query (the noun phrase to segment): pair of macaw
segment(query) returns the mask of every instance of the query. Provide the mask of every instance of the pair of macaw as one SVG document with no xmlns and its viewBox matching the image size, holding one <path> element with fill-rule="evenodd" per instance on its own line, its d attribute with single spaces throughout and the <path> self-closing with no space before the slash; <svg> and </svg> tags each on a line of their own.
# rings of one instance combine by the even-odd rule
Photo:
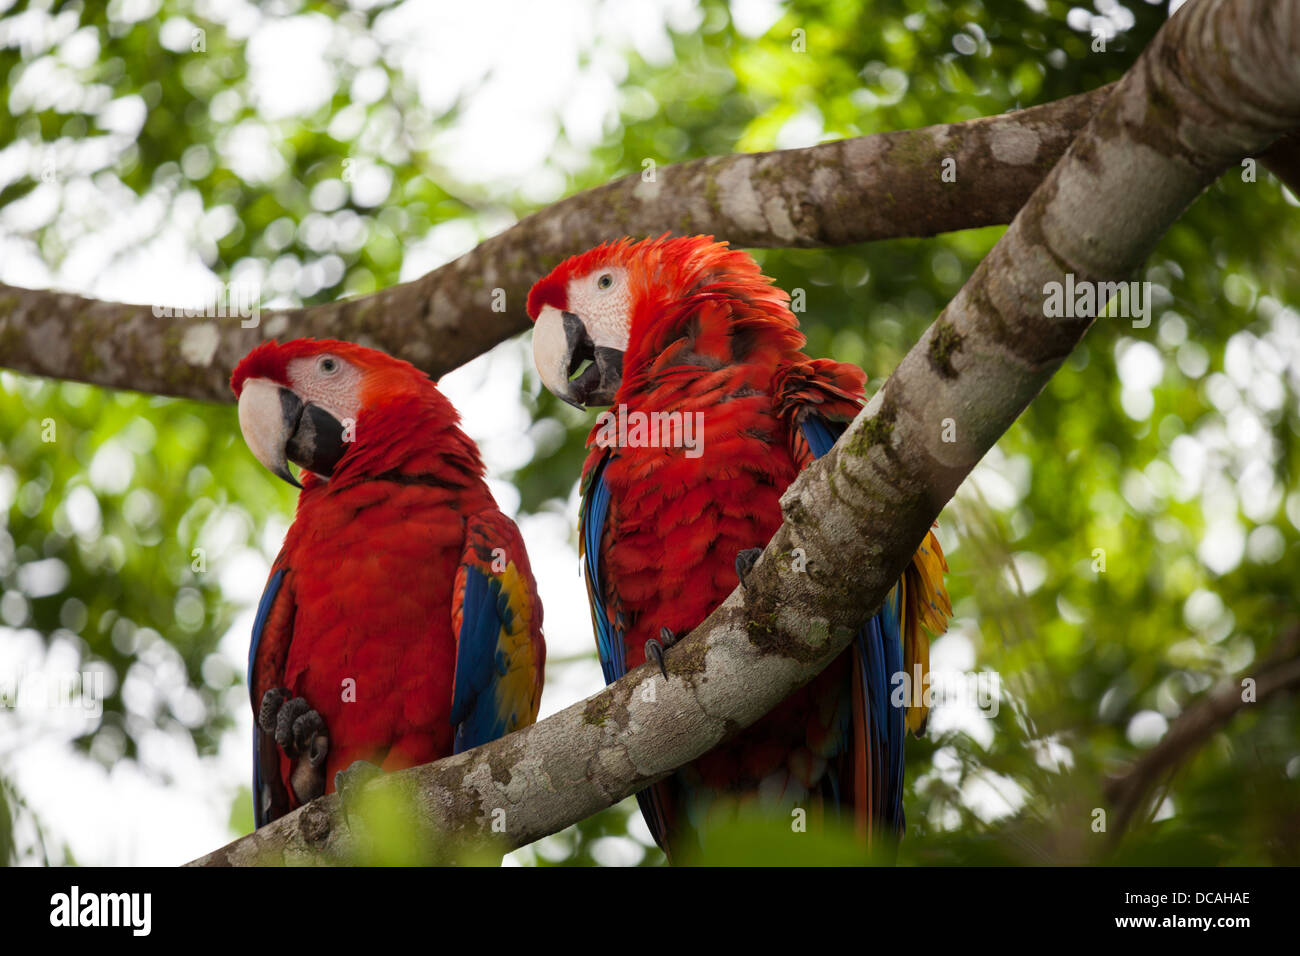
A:
<svg viewBox="0 0 1300 956">
<path fill-rule="evenodd" d="M 297 516 L 277 559 L 254 625 L 249 680 L 256 717 L 255 799 L 259 825 L 333 788 L 335 773 L 362 759 L 389 770 L 419 764 L 486 742 L 535 720 L 542 684 L 541 608 L 518 530 L 490 498 L 477 450 L 432 382 L 407 363 L 343 342 L 300 340 L 254 348 L 233 374 L 241 427 L 254 454 L 278 476 L 293 482 L 287 459 L 303 469 Z M 691 414 L 703 429 L 686 449 L 663 442 L 609 442 L 593 429 L 581 485 L 580 544 L 602 668 L 609 683 L 651 658 L 662 669 L 664 647 L 693 629 L 736 587 L 739 577 L 781 523 L 780 496 L 801 470 L 828 450 L 862 406 L 865 375 L 852 365 L 808 358 L 787 295 L 762 274 L 752 258 L 706 236 L 609 243 L 567 260 L 535 285 L 528 298 L 537 368 L 550 391 L 579 408 L 614 404 L 627 413 Z M 697 841 L 707 822 L 742 802 L 850 813 L 863 831 L 902 834 L 903 731 L 922 732 L 928 711 L 921 700 L 890 702 L 892 676 L 928 670 L 928 636 L 944 631 L 951 611 L 943 583 L 944 558 L 931 534 L 879 612 L 836 661 L 767 716 L 637 798 L 656 841 L 670 853 Z"/>
</svg>

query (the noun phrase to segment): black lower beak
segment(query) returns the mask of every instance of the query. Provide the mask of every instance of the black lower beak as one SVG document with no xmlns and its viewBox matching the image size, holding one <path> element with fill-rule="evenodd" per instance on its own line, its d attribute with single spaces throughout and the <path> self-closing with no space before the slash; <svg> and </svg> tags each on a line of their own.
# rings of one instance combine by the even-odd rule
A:
<svg viewBox="0 0 1300 956">
<path fill-rule="evenodd" d="M 617 349 L 595 345 L 579 317 L 572 312 L 563 312 L 562 316 L 569 359 L 568 370 L 569 396 L 562 396 L 565 401 L 579 409 L 612 404 L 621 382 L 623 353 Z"/>
<path fill-rule="evenodd" d="M 287 459 L 303 468 L 323 477 L 330 477 L 346 450 L 343 424 L 325 410 L 311 403 L 304 403 L 290 390 L 282 389 L 280 393 L 282 411 L 289 436 L 285 449 Z"/>
</svg>

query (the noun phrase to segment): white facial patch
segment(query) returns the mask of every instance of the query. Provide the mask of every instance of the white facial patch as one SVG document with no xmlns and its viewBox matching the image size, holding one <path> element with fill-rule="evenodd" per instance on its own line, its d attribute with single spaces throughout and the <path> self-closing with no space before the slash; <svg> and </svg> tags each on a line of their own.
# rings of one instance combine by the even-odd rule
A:
<svg viewBox="0 0 1300 956">
<path fill-rule="evenodd" d="M 629 337 L 631 297 L 626 270 L 616 265 L 597 269 L 587 275 L 571 280 L 566 290 L 568 310 L 578 315 L 584 324 L 595 346 L 626 351 Z"/>
<path fill-rule="evenodd" d="M 341 422 L 348 419 L 355 421 L 360 411 L 360 389 L 362 377 L 361 371 L 336 355 L 325 353 L 320 355 L 295 359 L 288 363 L 287 372 L 291 388 L 304 401 L 320 407 Z"/>
</svg>

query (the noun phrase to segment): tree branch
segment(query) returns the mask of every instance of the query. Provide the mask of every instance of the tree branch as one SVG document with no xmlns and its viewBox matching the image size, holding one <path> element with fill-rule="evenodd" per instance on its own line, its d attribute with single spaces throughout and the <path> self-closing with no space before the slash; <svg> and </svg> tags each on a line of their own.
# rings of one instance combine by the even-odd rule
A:
<svg viewBox="0 0 1300 956">
<path fill-rule="evenodd" d="M 1161 782 L 1171 779 L 1180 767 L 1249 704 L 1262 703 L 1274 696 L 1300 691 L 1300 628 L 1293 628 L 1283 637 L 1275 654 L 1252 674 L 1255 682 L 1253 698 L 1246 702 L 1240 682 L 1227 684 L 1207 694 L 1181 714 L 1158 743 L 1121 776 L 1107 780 L 1104 787 L 1107 798 L 1114 808 L 1115 820 L 1110 830 L 1112 842 L 1117 842 L 1133 819 L 1150 804 L 1150 794 Z"/>
<path fill-rule="evenodd" d="M 1138 267 L 1167 228 L 1222 169 L 1263 148 L 1300 120 L 1300 0 L 1193 0 L 1171 19 L 1017 216 L 1006 234 L 830 452 L 803 473 L 781 499 L 786 521 L 769 543 L 748 581 L 667 655 L 668 680 L 644 665 L 585 701 L 495 742 L 435 763 L 390 775 L 382 784 L 403 790 L 418 809 L 418 823 L 454 846 L 460 841 L 503 839 L 507 848 L 522 846 L 609 806 L 697 757 L 764 714 L 831 661 L 878 606 L 961 481 L 1043 387 L 1091 325 L 1091 318 L 1045 318 L 1044 286 L 1073 272 L 1077 282 L 1125 279 Z M 348 860 L 358 845 L 331 794 L 195 862 L 204 865 Z M 956 420 L 958 441 L 943 441 L 943 419 Z M 804 549 L 806 572 L 788 560 L 795 547 Z"/>
<path fill-rule="evenodd" d="M 365 296 L 302 308 L 267 310 L 247 329 L 238 318 L 155 317 L 152 306 L 106 302 L 68 293 L 0 285 L 0 365 L 22 372 L 158 394 L 225 402 L 233 399 L 226 384 L 237 360 L 267 337 L 340 337 L 377 347 L 439 377 L 528 327 L 521 305 L 532 282 L 568 255 L 622 235 L 710 233 L 739 245 L 758 248 L 839 246 L 881 239 L 930 236 L 949 231 L 1008 223 L 1113 88 L 1113 84 L 1047 104 L 996 116 L 914 130 L 887 132 L 801 149 L 706 158 L 658 169 L 655 183 L 644 183 L 638 174 L 583 192 L 535 213 L 451 263 L 416 279 Z M 1292 191 L 1300 195 L 1300 136 L 1291 136 L 1259 158 Z M 942 161 L 954 159 L 957 182 L 941 181 Z M 497 290 L 504 292 L 505 311 L 494 311 Z"/>
<path fill-rule="evenodd" d="M 239 318 L 155 317 L 152 306 L 106 302 L 68 293 L 0 285 L 0 365 L 23 372 L 157 394 L 229 402 L 228 377 L 240 358 L 265 338 L 310 336 L 342 338 L 377 347 L 439 377 L 528 327 L 522 304 L 532 282 L 567 256 L 609 239 L 627 235 L 711 233 L 744 247 L 823 247 L 902 237 L 923 237 L 956 230 L 1008 223 L 1113 88 L 1113 84 L 1047 104 L 996 116 L 914 130 L 887 132 L 801 149 L 706 158 L 658 169 L 655 183 L 644 183 L 639 173 L 584 192 L 535 213 L 452 262 L 415 280 L 360 297 L 301 308 L 268 310 L 246 329 Z M 1300 195 L 1300 136 L 1282 140 L 1259 159 L 1293 191 Z M 942 162 L 954 159 L 957 182 L 941 181 Z M 505 311 L 493 311 L 501 289 Z"/>
<path fill-rule="evenodd" d="M 570 197 L 528 217 L 458 259 L 418 279 L 357 298 L 296 309 L 266 310 L 257 327 L 244 328 L 238 318 L 155 318 L 151 306 L 104 302 L 68 293 L 0 285 L 0 365 L 22 372 L 145 392 L 216 401 L 232 401 L 227 379 L 240 358 L 266 337 L 334 337 L 378 347 L 439 377 L 529 326 L 522 306 L 531 283 L 569 255 L 620 236 L 709 233 L 746 247 L 832 246 L 1008 223 L 1111 90 L 1110 86 L 1009 114 L 914 130 L 880 133 L 803 149 L 705 158 L 657 169 L 654 183 L 643 182 L 639 173 Z M 956 160 L 957 182 L 941 181 L 943 159 Z M 493 311 L 495 289 L 504 290 L 506 311 Z"/>
</svg>

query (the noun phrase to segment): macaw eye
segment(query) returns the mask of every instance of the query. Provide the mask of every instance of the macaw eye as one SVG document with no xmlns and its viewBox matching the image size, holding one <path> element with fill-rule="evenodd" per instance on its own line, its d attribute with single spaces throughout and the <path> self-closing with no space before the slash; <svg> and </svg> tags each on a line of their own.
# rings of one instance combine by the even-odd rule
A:
<svg viewBox="0 0 1300 956">
<path fill-rule="evenodd" d="M 601 290 L 605 290 L 609 288 L 613 285 L 614 280 L 611 274 L 606 273 L 600 276 L 597 281 L 597 287 Z"/>
<path fill-rule="evenodd" d="M 338 360 L 331 356 L 324 356 L 317 361 L 318 369 L 324 374 L 333 374 L 339 368 L 339 364 Z"/>
</svg>

